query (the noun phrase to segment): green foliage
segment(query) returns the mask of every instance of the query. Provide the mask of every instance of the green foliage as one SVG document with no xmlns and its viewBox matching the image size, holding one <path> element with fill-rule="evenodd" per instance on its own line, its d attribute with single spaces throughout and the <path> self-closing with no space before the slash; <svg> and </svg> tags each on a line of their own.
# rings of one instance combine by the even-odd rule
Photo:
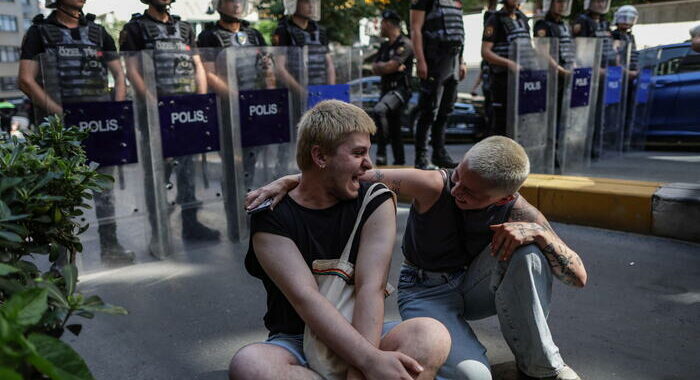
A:
<svg viewBox="0 0 700 380">
<path fill-rule="evenodd" d="M 272 20 L 261 20 L 253 26 L 260 31 L 268 45 L 271 45 L 271 37 L 277 25 L 277 22 Z"/>
<path fill-rule="evenodd" d="M 0 348 L 0 379 L 22 378 L 91 379 L 92 375 L 82 358 L 65 343 L 58 339 L 66 328 L 77 336 L 82 328 L 79 324 L 67 325 L 69 318 L 74 315 L 92 319 L 95 312 L 126 315 L 126 309 L 106 304 L 97 296 L 86 297 L 76 291 L 78 276 L 77 269 L 72 262 L 75 253 L 83 251 L 78 236 L 88 228 L 75 220 L 88 206 L 85 202 L 92 197 L 92 191 L 100 191 L 111 185 L 112 178 L 96 172 L 96 165 L 89 165 L 80 143 L 88 135 L 75 127 L 64 128 L 61 118 L 50 117 L 32 133 L 26 133 L 26 143 L 20 143 L 15 139 L 0 144 Z M 49 262 L 54 263 L 62 257 L 69 262 L 61 267 L 42 273 L 33 262 L 34 255 L 48 255 Z"/>
</svg>

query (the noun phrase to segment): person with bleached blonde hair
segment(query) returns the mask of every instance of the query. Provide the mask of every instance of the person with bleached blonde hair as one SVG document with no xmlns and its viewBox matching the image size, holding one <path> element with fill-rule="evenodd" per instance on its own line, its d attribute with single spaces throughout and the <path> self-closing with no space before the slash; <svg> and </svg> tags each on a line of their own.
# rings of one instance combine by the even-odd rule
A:
<svg viewBox="0 0 700 380">
<path fill-rule="evenodd" d="M 267 293 L 267 311 L 264 320 L 270 335 L 265 342 L 249 344 L 237 352 L 229 364 L 230 379 L 320 379 L 313 367 L 313 361 L 304 354 L 304 332 L 306 324 L 322 342 L 348 365 L 347 379 L 432 379 L 448 355 L 450 344 L 449 334 L 442 324 L 431 318 L 419 318 L 399 323 L 384 323 L 384 296 L 396 231 L 395 206 L 391 194 L 384 185 L 373 186 L 359 179 L 372 167 L 369 157 L 370 137 L 376 130 L 373 120 L 361 109 L 351 104 L 333 100 L 319 103 L 300 118 L 296 158 L 301 171 L 297 187 L 282 198 L 276 207 L 254 214 L 251 221 L 250 243 L 245 262 L 248 272 L 262 281 Z M 338 259 L 351 236 L 353 236 L 349 257 L 355 272 L 347 272 L 354 284 L 355 302 L 351 321 L 347 320 L 320 291 L 312 273 L 319 275 L 313 261 Z M 377 195 L 370 201 L 356 226 L 364 198 Z"/>
<path fill-rule="evenodd" d="M 580 257 L 559 238 L 545 217 L 517 192 L 528 176 L 530 164 L 526 152 L 517 142 L 502 136 L 492 136 L 472 146 L 454 170 L 428 171 L 409 169 L 369 170 L 359 179 L 385 183 L 394 191 L 413 199 L 403 240 L 404 261 L 398 283 L 398 305 L 403 320 L 427 316 L 442 322 L 450 332 L 452 345 L 447 361 L 437 374 L 440 379 L 492 379 L 485 349 L 467 322 L 497 315 L 504 337 L 515 357 L 519 371 L 531 377 L 546 379 L 579 379 L 578 375 L 563 360 L 547 325 L 553 276 L 569 285 L 583 288 L 588 278 Z M 295 177 L 289 176 L 248 194 L 248 201 L 253 208 L 262 199 L 275 198 L 295 185 Z"/>
</svg>

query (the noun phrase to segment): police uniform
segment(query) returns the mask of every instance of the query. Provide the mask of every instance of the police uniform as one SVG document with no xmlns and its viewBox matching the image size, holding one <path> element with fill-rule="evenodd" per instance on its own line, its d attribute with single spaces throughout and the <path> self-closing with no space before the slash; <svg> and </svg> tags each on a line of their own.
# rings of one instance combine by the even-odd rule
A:
<svg viewBox="0 0 700 380">
<path fill-rule="evenodd" d="M 154 73 L 158 96 L 194 94 L 197 90 L 193 57 L 196 49 L 195 34 L 191 25 L 183 21 L 177 16 L 171 14 L 166 22 L 155 19 L 147 11 L 142 14 L 133 14 L 131 19 L 124 27 L 120 34 L 120 49 L 124 52 L 132 52 L 144 50 L 153 50 Z M 168 182 L 174 168 L 176 172 L 177 184 L 176 203 L 193 205 L 196 201 L 194 177 L 195 171 L 192 156 L 184 156 L 166 162 L 165 178 Z M 197 207 L 182 208 L 182 239 L 205 240 L 217 240 L 220 232 L 208 228 L 197 221 Z M 146 196 L 150 216 L 155 214 L 155 196 Z M 138 113 L 141 125 L 148 125 L 146 113 L 142 110 Z M 149 129 L 144 127 L 142 133 L 147 134 Z M 155 219 L 151 218 L 151 223 L 155 226 Z M 144 155 L 149 153 L 148 149 L 144 149 Z"/>
<path fill-rule="evenodd" d="M 381 80 L 381 93 L 379 102 L 375 106 L 373 112 L 379 128 L 379 138 L 377 155 L 386 157 L 386 138 L 390 140 L 394 157 L 394 165 L 401 165 L 405 164 L 404 149 L 401 134 L 401 119 L 407 103 L 411 96 L 411 74 L 413 66 L 413 49 L 409 38 L 402 34 L 392 43 L 386 40 L 380 47 L 375 62 L 382 62 L 395 61 L 400 65 L 405 65 L 404 70 L 382 75 Z"/>
<path fill-rule="evenodd" d="M 614 65 L 616 61 L 617 55 L 613 47 L 609 21 L 606 20 L 602 14 L 598 20 L 591 17 L 590 12 L 585 12 L 578 16 L 573 25 L 573 33 L 574 37 L 586 37 L 601 38 L 603 42 L 601 65 L 606 68 L 609 65 Z"/>
<path fill-rule="evenodd" d="M 78 28 L 69 28 L 58 21 L 55 10 L 46 17 L 40 14 L 34 17 L 32 26 L 27 30 L 21 46 L 21 60 L 38 60 L 40 54 L 46 54 L 42 67 L 42 77 L 55 79 L 41 84 L 49 94 L 61 96 L 56 101 L 63 104 L 82 102 L 111 101 L 111 96 L 108 84 L 107 62 L 119 59 L 114 40 L 104 28 L 94 22 L 95 16 L 91 14 L 81 14 L 78 20 Z M 100 238 L 101 253 L 103 258 L 133 260 L 133 253 L 122 248 L 118 242 L 115 222 L 105 223 L 105 219 L 113 218 L 115 214 L 113 190 L 109 189 L 95 194 L 95 211 L 99 222 L 98 231 Z M 101 174 L 114 175 L 114 166 L 104 166 L 97 169 Z M 46 115 L 46 111 L 34 106 L 35 110 L 41 113 L 41 119 Z M 47 84 L 57 88 L 46 88 Z"/>
<path fill-rule="evenodd" d="M 512 16 L 503 8 L 490 17 L 485 26 L 482 41 L 493 43 L 492 51 L 496 54 L 504 58 L 509 59 L 509 51 L 512 42 L 521 39 L 530 40 L 530 32 L 527 18 L 523 13 L 518 10 L 513 11 Z M 489 64 L 490 71 L 491 75 L 490 79 L 491 99 L 491 127 L 490 134 L 501 135 L 506 135 L 507 120 L 506 116 L 507 110 L 508 74 L 508 68 L 504 66 Z"/>
<path fill-rule="evenodd" d="M 241 19 L 239 31 L 235 32 L 223 27 L 218 22 L 209 26 L 198 35 L 197 44 L 199 48 L 220 48 L 224 49 L 229 47 L 242 48 L 261 46 L 265 47 L 266 43 L 262 35 L 257 29 L 251 28 L 247 21 Z M 236 59 L 236 71 L 239 90 L 246 90 L 262 88 L 259 84 L 265 80 L 263 73 L 258 64 L 262 53 L 258 52 L 257 54 L 247 54 Z M 253 185 L 255 166 L 260 149 L 259 147 L 247 147 L 243 149 L 244 163 L 244 183 L 247 189 L 251 189 Z M 203 55 L 207 61 L 215 58 L 211 53 Z"/>
<path fill-rule="evenodd" d="M 611 36 L 613 40 L 621 41 L 621 48 L 624 50 L 628 45 L 630 48 L 630 55 L 629 70 L 636 71 L 638 68 L 639 52 L 638 52 L 634 35 L 630 32 L 623 33 L 619 30 L 611 31 Z"/>
<path fill-rule="evenodd" d="M 558 39 L 559 53 L 559 63 L 562 67 L 571 68 L 575 61 L 575 47 L 571 27 L 562 19 L 557 20 L 552 14 L 548 12 L 545 17 L 546 18 L 537 21 L 534 26 L 534 35 L 538 37 L 548 37 Z"/>
<path fill-rule="evenodd" d="M 329 42 L 325 28 L 313 20 L 308 20 L 308 26 L 304 29 L 300 28 L 297 24 L 293 22 L 292 16 L 288 16 L 281 19 L 272 37 L 273 46 L 287 46 L 302 47 L 307 46 L 308 52 L 308 85 L 321 85 L 328 84 L 328 71 L 326 65 L 326 56 L 329 52 L 328 42 Z M 299 72 L 298 65 L 302 63 L 295 59 L 287 62 L 291 72 Z"/>
<path fill-rule="evenodd" d="M 462 3 L 458 0 L 413 0 L 411 10 L 425 11 L 425 20 L 421 31 L 423 42 L 423 51 L 428 71 L 426 80 L 421 78 L 418 108 L 419 112 L 415 136 L 416 167 L 423 168 L 429 167 L 427 156 L 427 143 L 428 129 L 431 128 L 432 160 L 435 165 L 447 167 L 455 167 L 454 163 L 445 149 L 445 129 L 448 115 L 452 112 L 457 95 L 457 87 L 462 53 L 464 45 L 464 29 L 462 17 Z"/>
</svg>

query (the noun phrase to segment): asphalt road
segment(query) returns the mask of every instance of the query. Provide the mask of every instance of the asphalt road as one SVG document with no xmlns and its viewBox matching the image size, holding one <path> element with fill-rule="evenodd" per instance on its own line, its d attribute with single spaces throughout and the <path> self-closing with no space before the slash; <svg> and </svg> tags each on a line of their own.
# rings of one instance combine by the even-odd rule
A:
<svg viewBox="0 0 700 380">
<path fill-rule="evenodd" d="M 126 307 L 131 313 L 127 316 L 98 316 L 93 320 L 72 319 L 71 323 L 84 322 L 83 333 L 77 339 L 67 332 L 64 338 L 81 353 L 97 379 L 225 379 L 228 361 L 235 351 L 247 343 L 264 339 L 266 335 L 262 322 L 265 305 L 264 290 L 261 283 L 247 274 L 243 267 L 243 257 L 247 244 L 220 243 L 214 246 L 187 249 L 165 261 L 155 261 L 140 253 L 137 265 L 110 269 L 99 266 L 96 252 L 83 258 L 94 269 L 81 276 L 80 290 L 86 294 L 99 294 L 108 302 Z M 570 225 L 554 224 L 559 233 L 583 258 L 589 274 L 589 284 L 583 289 L 570 288 L 557 281 L 554 289 L 552 310 L 549 319 L 552 332 L 565 360 L 585 379 L 695 379 L 700 371 L 700 245 L 667 239 Z M 499 332 L 497 319 L 494 317 L 474 323 L 476 333 L 486 346 L 497 379 L 514 379 L 513 358 Z M 399 234 L 389 281 L 396 284 L 401 257 Z M 386 301 L 386 320 L 399 320 L 395 296 Z M 399 210 L 399 231 L 403 231 L 407 214 L 406 207 Z"/>
</svg>

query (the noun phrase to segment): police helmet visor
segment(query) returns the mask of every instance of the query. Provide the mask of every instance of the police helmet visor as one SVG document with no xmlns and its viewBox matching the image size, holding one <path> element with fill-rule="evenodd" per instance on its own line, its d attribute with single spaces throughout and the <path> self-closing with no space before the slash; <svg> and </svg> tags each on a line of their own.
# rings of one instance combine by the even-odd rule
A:
<svg viewBox="0 0 700 380">
<path fill-rule="evenodd" d="M 223 14 L 237 18 L 241 19 L 247 17 L 251 12 L 254 6 L 251 1 L 245 0 L 213 0 L 212 4 L 214 9 Z"/>
<path fill-rule="evenodd" d="M 285 11 L 285 15 L 295 15 L 310 19 L 314 21 L 320 21 L 321 17 L 321 0 L 284 0 Z"/>
<path fill-rule="evenodd" d="M 614 17 L 614 24 L 622 24 L 633 25 L 637 23 L 638 17 L 638 11 L 632 6 L 622 6 L 615 12 Z"/>
<path fill-rule="evenodd" d="M 565 17 L 570 15 L 572 6 L 573 0 L 544 0 L 543 5 L 543 11 L 546 13 L 551 11 L 553 13 Z"/>
<path fill-rule="evenodd" d="M 585 10 L 589 10 L 596 13 L 600 14 L 604 14 L 608 13 L 611 4 L 611 0 L 585 0 L 584 5 Z"/>
</svg>

